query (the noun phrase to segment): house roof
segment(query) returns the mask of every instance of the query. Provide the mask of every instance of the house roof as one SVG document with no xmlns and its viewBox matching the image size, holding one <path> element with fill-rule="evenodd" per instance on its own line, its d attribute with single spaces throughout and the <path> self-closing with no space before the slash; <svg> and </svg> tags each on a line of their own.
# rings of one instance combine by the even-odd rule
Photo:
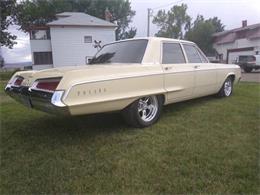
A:
<svg viewBox="0 0 260 195">
<path fill-rule="evenodd" d="M 117 25 L 113 23 L 107 21 L 81 12 L 65 12 L 57 14 L 56 13 L 57 20 L 47 23 L 48 26 L 88 26 L 107 27 L 117 27 Z"/>
<path fill-rule="evenodd" d="M 243 27 L 236 28 L 231 30 L 227 30 L 222 32 L 220 32 L 215 33 L 211 36 L 216 37 L 221 36 L 229 33 L 241 31 L 246 30 L 250 30 L 255 29 L 260 27 L 260 23 L 255 24 L 251 25 L 250 25 Z"/>
</svg>

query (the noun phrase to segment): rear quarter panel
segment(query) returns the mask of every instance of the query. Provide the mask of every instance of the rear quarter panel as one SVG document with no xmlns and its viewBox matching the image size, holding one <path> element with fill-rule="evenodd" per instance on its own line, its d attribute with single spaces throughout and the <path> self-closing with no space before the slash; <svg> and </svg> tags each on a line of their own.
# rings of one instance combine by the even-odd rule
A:
<svg viewBox="0 0 260 195">
<path fill-rule="evenodd" d="M 102 78 L 97 78 L 93 77 L 86 79 L 86 75 L 84 78 L 80 78 L 79 74 L 74 74 L 75 79 L 71 79 L 72 75 L 70 75 L 70 79 L 63 81 L 63 82 L 68 84 L 69 88 L 67 89 L 63 98 L 63 102 L 68 106 L 71 114 L 74 115 L 94 113 L 121 110 L 127 106 L 140 97 L 147 95 L 156 94 L 160 94 L 165 92 L 163 86 L 164 78 L 162 72 L 161 67 L 157 65 L 153 65 L 149 66 L 139 64 L 135 66 L 137 68 L 131 67 L 132 71 L 126 71 L 127 67 L 121 67 L 120 72 L 115 73 L 106 75 Z M 134 68 L 137 71 L 133 71 Z"/>
</svg>

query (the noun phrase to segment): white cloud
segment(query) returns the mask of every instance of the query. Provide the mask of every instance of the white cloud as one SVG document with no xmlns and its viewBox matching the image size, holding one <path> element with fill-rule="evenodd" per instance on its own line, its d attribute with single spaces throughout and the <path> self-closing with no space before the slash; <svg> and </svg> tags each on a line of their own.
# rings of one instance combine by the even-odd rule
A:
<svg viewBox="0 0 260 195">
<path fill-rule="evenodd" d="M 30 48 L 29 35 L 19 30 L 18 31 L 18 26 L 14 25 L 12 26 L 10 26 L 9 31 L 17 36 L 17 38 L 15 41 L 18 43 L 13 46 L 13 49 L 5 48 L 7 47 L 2 47 L 2 54 L 4 58 L 6 63 L 11 63 L 24 62 L 31 61 L 31 53 Z"/>
<path fill-rule="evenodd" d="M 184 3 L 188 5 L 188 14 L 194 19 L 199 14 L 203 15 L 206 18 L 208 18 L 216 16 L 221 19 L 222 23 L 226 26 L 226 29 L 230 29 L 239 27 L 242 25 L 241 20 L 248 20 L 248 25 L 258 23 L 260 22 L 260 0 L 182 0 L 184 1 L 172 0 L 131 0 L 131 5 L 133 10 L 136 10 L 136 14 L 133 20 L 132 25 L 137 28 L 137 36 L 146 36 L 147 30 L 147 8 L 154 8 L 166 5 L 169 5 L 161 8 L 162 9 L 168 10 L 174 5 L 174 2 L 178 4 Z M 152 16 L 151 18 L 150 29 L 151 33 L 149 34 L 154 35 L 159 29 L 152 22 Z M 153 10 L 153 15 L 156 15 L 158 9 Z M 169 4 L 173 3 L 171 6 Z"/>
</svg>

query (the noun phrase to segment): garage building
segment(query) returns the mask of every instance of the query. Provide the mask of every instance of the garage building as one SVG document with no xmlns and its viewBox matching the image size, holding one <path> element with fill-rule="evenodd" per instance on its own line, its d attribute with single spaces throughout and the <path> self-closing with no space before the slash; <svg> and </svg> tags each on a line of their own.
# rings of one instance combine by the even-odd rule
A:
<svg viewBox="0 0 260 195">
<path fill-rule="evenodd" d="M 242 21 L 242 27 L 217 33 L 213 34 L 213 38 L 214 42 L 213 47 L 216 49 L 217 53 L 217 59 L 218 59 L 223 62 L 230 63 L 234 63 L 238 57 L 238 56 L 245 55 L 251 55 L 260 54 L 260 23 L 255 24 L 251 25 L 247 25 L 247 21 L 245 20 L 246 21 Z"/>
</svg>

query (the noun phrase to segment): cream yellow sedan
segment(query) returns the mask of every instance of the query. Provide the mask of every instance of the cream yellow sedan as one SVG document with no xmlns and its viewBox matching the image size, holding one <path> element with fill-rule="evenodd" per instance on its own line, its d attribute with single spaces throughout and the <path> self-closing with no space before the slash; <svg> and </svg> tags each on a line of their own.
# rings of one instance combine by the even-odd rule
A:
<svg viewBox="0 0 260 195">
<path fill-rule="evenodd" d="M 88 65 L 73 67 L 56 68 L 38 71 L 23 71 L 15 73 L 6 86 L 5 91 L 11 96 L 29 107 L 52 113 L 75 115 L 117 111 L 121 111 L 127 123 L 137 127 L 146 127 L 156 122 L 160 115 L 163 105 L 209 95 L 213 94 L 217 94 L 222 97 L 227 97 L 231 95 L 233 90 L 233 84 L 239 82 L 241 75 L 240 66 L 227 64 L 211 64 L 201 50 L 192 42 L 181 40 L 152 37 L 154 38 L 146 38 L 132 39 L 114 42 L 103 46 L 92 59 Z"/>
</svg>

